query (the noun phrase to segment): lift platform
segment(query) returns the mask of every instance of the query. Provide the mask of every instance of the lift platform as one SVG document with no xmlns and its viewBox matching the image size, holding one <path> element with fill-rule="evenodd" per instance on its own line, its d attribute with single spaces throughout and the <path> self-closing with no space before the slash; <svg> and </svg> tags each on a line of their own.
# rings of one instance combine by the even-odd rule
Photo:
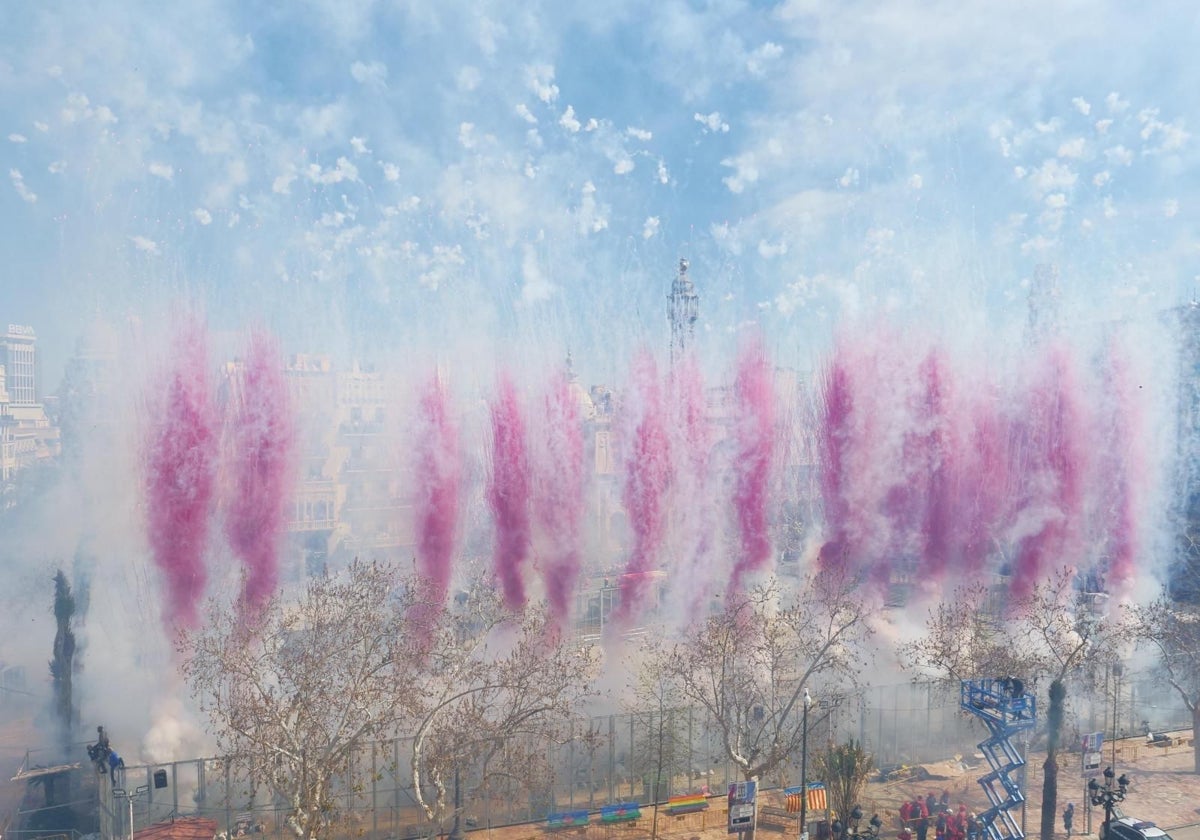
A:
<svg viewBox="0 0 1200 840">
<path fill-rule="evenodd" d="M 964 680 L 961 684 L 961 708 L 981 719 L 990 731 L 990 737 L 979 743 L 978 747 L 990 765 L 992 771 L 978 779 L 990 803 L 989 808 L 977 816 L 985 840 L 1023 840 L 1024 834 L 1012 811 L 1026 800 L 1014 774 L 1026 763 L 1012 739 L 1016 735 L 1036 726 L 1036 701 L 1034 695 L 1025 692 L 1021 681 L 1010 677 L 1001 679 Z"/>
</svg>

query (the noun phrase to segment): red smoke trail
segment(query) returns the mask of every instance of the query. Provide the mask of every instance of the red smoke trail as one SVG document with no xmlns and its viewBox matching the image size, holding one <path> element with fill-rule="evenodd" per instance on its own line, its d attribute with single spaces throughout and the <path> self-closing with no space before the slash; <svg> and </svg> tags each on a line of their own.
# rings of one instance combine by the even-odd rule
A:
<svg viewBox="0 0 1200 840">
<path fill-rule="evenodd" d="M 740 552 L 735 563 L 728 590 L 731 595 L 741 590 L 744 577 L 767 566 L 770 558 L 771 547 L 768 529 L 768 507 L 772 458 L 774 447 L 774 394 L 770 367 L 760 342 L 756 340 L 747 344 L 740 353 L 734 387 L 737 409 L 734 433 L 737 449 L 735 472 L 734 504 L 739 528 Z"/>
<path fill-rule="evenodd" d="M 958 555 L 956 524 L 961 516 L 958 507 L 958 463 L 960 442 L 956 434 L 953 395 L 950 373 L 943 355 L 935 350 L 928 355 L 921 369 L 921 378 L 924 388 L 921 417 L 924 427 L 922 461 L 927 476 L 924 518 L 920 542 L 922 558 L 920 573 L 923 584 L 941 585 L 951 561 Z"/>
<path fill-rule="evenodd" d="M 216 442 L 213 401 L 209 386 L 206 336 L 200 324 L 186 323 L 179 331 L 173 353 L 173 364 L 167 376 L 163 413 L 151 429 L 146 456 L 146 505 L 148 520 L 148 537 L 155 563 L 162 573 L 167 591 L 164 621 L 168 628 L 195 628 L 198 622 L 198 607 L 207 580 L 204 559 L 215 475 Z"/>
<path fill-rule="evenodd" d="M 826 372 L 822 384 L 820 418 L 818 433 L 819 482 L 824 510 L 825 527 L 827 538 L 819 551 L 819 567 L 821 571 L 848 572 L 850 567 L 848 534 L 849 516 L 846 481 L 851 453 L 855 407 L 851 375 L 842 357 L 835 351 L 835 355 Z"/>
<path fill-rule="evenodd" d="M 570 604 L 580 572 L 581 542 L 585 482 L 582 428 L 578 405 L 567 376 L 561 372 L 553 381 L 545 399 L 546 425 L 544 444 L 535 454 L 534 502 L 535 516 L 547 542 L 547 555 L 542 570 L 551 617 L 558 633 L 566 627 L 570 617 Z"/>
<path fill-rule="evenodd" d="M 1105 448 L 1107 464 L 1105 480 L 1110 482 L 1111 501 L 1099 515 L 1110 524 L 1109 535 L 1111 555 L 1105 589 L 1118 598 L 1128 594 L 1134 579 L 1136 561 L 1142 547 L 1139 535 L 1139 516 L 1144 500 L 1149 459 L 1146 442 L 1149 437 L 1145 413 L 1145 396 L 1136 382 L 1138 378 L 1130 368 L 1131 355 L 1112 338 L 1108 347 L 1109 366 L 1112 385 L 1110 442 Z"/>
<path fill-rule="evenodd" d="M 1051 349 L 1042 374 L 1029 396 L 1028 416 L 1021 442 L 1024 449 L 1024 491 L 1016 525 L 1019 544 L 1010 587 L 1015 596 L 1021 597 L 1028 594 L 1052 562 L 1078 566 L 1083 512 L 1083 475 L 1086 459 L 1081 433 L 1081 407 L 1077 402 L 1075 373 L 1070 359 L 1062 348 Z"/>
<path fill-rule="evenodd" d="M 529 504 L 530 485 L 525 422 L 512 379 L 503 375 L 499 381 L 496 399 L 491 408 L 492 438 L 492 472 L 487 494 L 496 527 L 496 542 L 494 552 L 494 567 L 501 584 L 505 603 L 511 609 L 522 609 L 527 601 L 521 569 L 529 554 L 531 531 Z"/>
<path fill-rule="evenodd" d="M 971 410 L 970 446 L 965 449 L 961 478 L 960 498 L 964 507 L 961 579 L 974 580 L 979 578 L 994 547 L 994 537 L 1001 523 L 1011 516 L 1011 461 L 1010 456 L 1011 422 L 1002 408 L 1002 402 L 1007 402 L 992 384 L 984 384 Z"/>
<path fill-rule="evenodd" d="M 228 506 L 225 521 L 227 539 L 244 566 L 243 602 L 251 620 L 274 593 L 278 582 L 278 559 L 281 540 L 285 527 L 285 509 L 295 469 L 295 434 L 290 401 L 278 346 L 272 338 L 261 332 L 250 336 L 241 378 L 233 381 L 231 428 L 233 497 Z"/>
<path fill-rule="evenodd" d="M 672 378 L 672 426 L 677 432 L 676 443 L 671 446 L 676 456 L 674 469 L 678 485 L 675 521 L 682 550 L 680 568 L 675 570 L 681 591 L 686 594 L 685 615 L 695 616 L 710 592 L 712 576 L 707 566 L 712 548 L 716 518 L 708 491 L 709 454 L 711 445 L 702 371 L 694 354 L 688 353 L 681 358 Z"/>
<path fill-rule="evenodd" d="M 451 577 L 459 503 L 460 460 L 457 429 L 448 414 L 447 395 L 436 374 L 424 389 L 419 401 L 419 427 L 415 443 L 415 475 L 417 490 L 415 505 L 418 568 L 426 590 L 423 594 L 426 609 L 420 611 L 421 618 L 431 618 L 444 604 Z M 432 627 L 418 628 L 418 632 L 430 632 Z"/>
<path fill-rule="evenodd" d="M 648 352 L 642 351 L 634 359 L 633 374 L 641 415 L 633 432 L 631 449 L 627 454 L 623 501 L 633 534 L 633 543 L 621 584 L 620 604 L 613 618 L 619 625 L 635 617 L 642 604 L 664 535 L 666 522 L 665 495 L 672 476 L 669 441 L 665 421 L 656 365 Z"/>
</svg>

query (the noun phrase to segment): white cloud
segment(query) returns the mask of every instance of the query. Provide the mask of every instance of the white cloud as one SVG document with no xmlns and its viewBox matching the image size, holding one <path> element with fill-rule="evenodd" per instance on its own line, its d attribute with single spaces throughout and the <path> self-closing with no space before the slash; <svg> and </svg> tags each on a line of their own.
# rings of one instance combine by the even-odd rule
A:
<svg viewBox="0 0 1200 840">
<path fill-rule="evenodd" d="M 470 65 L 464 65 L 459 71 L 456 76 L 456 85 L 459 91 L 464 92 L 470 92 L 475 90 L 480 84 L 482 80 L 481 74 L 478 68 Z"/>
<path fill-rule="evenodd" d="M 630 127 L 626 128 L 626 134 L 629 136 L 644 142 L 651 140 L 653 136 L 651 131 L 636 127 Z"/>
<path fill-rule="evenodd" d="M 307 170 L 307 179 L 313 182 L 326 185 L 338 183 L 345 181 L 355 182 L 359 180 L 357 167 L 344 157 L 339 157 L 334 167 L 329 169 L 324 169 L 317 163 L 310 164 Z"/>
<path fill-rule="evenodd" d="M 466 259 L 463 253 L 461 245 L 456 244 L 452 246 L 436 245 L 432 248 L 433 254 L 428 256 L 423 255 L 419 258 L 418 262 L 422 270 L 418 278 L 420 284 L 432 290 L 436 291 L 456 274 L 458 268 L 466 264 Z"/>
<path fill-rule="evenodd" d="M 1091 104 L 1081 97 L 1076 97 L 1072 99 L 1072 104 L 1079 113 L 1084 116 L 1089 116 L 1091 109 Z"/>
<path fill-rule="evenodd" d="M 783 48 L 776 43 L 768 41 L 751 52 L 746 61 L 746 68 L 753 76 L 760 77 L 765 76 L 770 67 L 783 53 Z"/>
<path fill-rule="evenodd" d="M 1104 216 L 1109 219 L 1115 218 L 1117 216 L 1117 212 L 1112 196 L 1106 196 L 1102 202 Z"/>
<path fill-rule="evenodd" d="M 463 122 L 459 124 L 458 137 L 458 142 L 464 148 L 469 150 L 475 147 L 476 143 L 476 139 L 474 135 L 475 125 L 470 122 Z"/>
<path fill-rule="evenodd" d="M 566 109 L 559 119 L 559 124 L 571 133 L 575 133 L 579 132 L 581 125 L 576 117 L 575 112 L 572 106 L 568 105 Z"/>
<path fill-rule="evenodd" d="M 22 199 L 28 203 L 36 203 L 37 199 L 37 195 L 30 190 L 25 183 L 22 173 L 17 169 L 13 168 L 9 173 L 11 181 L 17 193 Z"/>
<path fill-rule="evenodd" d="M 1120 113 L 1128 109 L 1130 102 L 1121 98 L 1118 92 L 1111 92 L 1106 96 L 1105 101 L 1110 113 Z"/>
<path fill-rule="evenodd" d="M 522 285 L 520 303 L 527 306 L 550 299 L 556 291 L 556 286 L 546 278 L 542 270 L 533 246 L 526 244 L 523 248 L 521 265 Z"/>
<path fill-rule="evenodd" d="M 1165 201 L 1163 207 L 1163 213 L 1166 218 L 1174 218 L 1179 212 L 1180 205 L 1178 200 L 1173 198 Z"/>
<path fill-rule="evenodd" d="M 1133 160 L 1133 152 L 1122 145 L 1118 145 L 1105 150 L 1105 156 L 1110 165 L 1115 165 L 1130 166 Z"/>
<path fill-rule="evenodd" d="M 47 168 L 51 174 L 59 174 L 65 171 L 67 167 L 66 161 L 58 160 L 50 163 Z"/>
<path fill-rule="evenodd" d="M 634 161 L 627 155 L 621 155 L 614 164 L 613 172 L 618 175 L 623 175 L 633 171 L 635 167 Z"/>
<path fill-rule="evenodd" d="M 351 76 L 360 84 L 374 88 L 387 88 L 388 67 L 380 61 L 374 61 L 367 63 L 356 61 L 350 67 Z"/>
<path fill-rule="evenodd" d="M 647 218 L 643 225 L 642 235 L 643 239 L 649 239 L 653 237 L 658 233 L 660 226 L 660 221 L 659 217 L 653 216 Z"/>
<path fill-rule="evenodd" d="M 911 189 L 918 190 L 922 188 L 923 184 L 923 177 L 919 174 L 913 174 L 908 180 L 908 185 Z"/>
<path fill-rule="evenodd" d="M 383 171 L 383 175 L 386 181 L 391 182 L 395 182 L 399 180 L 400 174 L 399 168 L 396 164 L 388 162 L 381 162 L 380 165 Z"/>
<path fill-rule="evenodd" d="M 715 111 L 705 115 L 698 113 L 694 113 L 694 120 L 702 124 L 705 128 L 707 133 L 727 133 L 730 129 L 729 124 L 723 120 L 719 112 Z"/>
<path fill-rule="evenodd" d="M 366 139 L 361 137 L 354 136 L 350 138 L 350 144 L 354 152 L 359 155 L 367 155 L 371 154 L 371 151 L 366 144 Z"/>
<path fill-rule="evenodd" d="M 664 185 L 668 184 L 670 180 L 669 173 L 664 160 L 660 159 L 657 164 L 657 177 L 659 182 Z"/>
<path fill-rule="evenodd" d="M 292 170 L 279 175 L 272 181 L 272 191 L 277 194 L 290 194 L 290 186 L 297 176 L 293 168 Z"/>
<path fill-rule="evenodd" d="M 193 210 L 193 216 L 200 225 L 205 226 L 210 225 L 212 221 L 212 214 L 206 209 L 201 207 Z"/>
<path fill-rule="evenodd" d="M 1053 158 L 1045 161 L 1042 166 L 1032 171 L 1030 175 L 1030 184 L 1039 196 L 1057 190 L 1069 190 L 1074 186 L 1079 176 L 1068 166 Z"/>
<path fill-rule="evenodd" d="M 49 125 L 42 121 L 38 120 L 33 122 L 34 128 L 40 132 L 45 133 L 49 131 Z"/>
<path fill-rule="evenodd" d="M 1063 193 L 1053 193 L 1045 197 L 1045 205 L 1048 207 L 1057 209 L 1066 207 L 1068 203 L 1067 196 Z"/>
<path fill-rule="evenodd" d="M 786 254 L 788 251 L 788 247 L 786 241 L 781 240 L 776 244 L 772 244 L 763 239 L 758 242 L 757 251 L 760 256 L 765 259 L 769 259 Z"/>
<path fill-rule="evenodd" d="M 543 65 L 530 65 L 525 68 L 527 87 L 543 102 L 548 104 L 554 102 L 559 94 L 559 87 L 554 84 L 555 70 L 552 65 L 541 64 Z"/>
<path fill-rule="evenodd" d="M 137 250 L 152 255 L 159 255 L 159 250 L 158 243 L 146 237 L 138 235 L 133 235 L 128 238 Z"/>
<path fill-rule="evenodd" d="M 1094 175 L 1092 179 L 1093 184 L 1098 187 L 1102 187 L 1108 183 L 1111 179 L 1111 173 L 1107 169 Z"/>
<path fill-rule="evenodd" d="M 525 103 L 520 103 L 516 106 L 515 111 L 518 116 L 528 123 L 537 125 L 538 121 L 537 117 L 533 114 Z"/>
<path fill-rule="evenodd" d="M 608 227 L 607 209 L 599 204 L 596 199 L 597 188 L 590 180 L 585 182 L 581 190 L 581 201 L 577 216 L 578 222 L 577 226 L 580 233 L 585 234 L 601 232 Z"/>
<path fill-rule="evenodd" d="M 783 291 L 775 298 L 774 305 L 778 312 L 785 317 L 804 307 L 817 296 L 819 287 L 827 283 L 827 279 L 823 274 L 812 277 L 801 275 L 793 282 L 788 284 Z"/>
<path fill-rule="evenodd" d="M 1065 142 L 1060 145 L 1057 152 L 1057 156 L 1062 158 L 1077 159 L 1084 157 L 1086 146 L 1084 138 L 1076 138 Z"/>
<path fill-rule="evenodd" d="M 1114 120 L 1107 118 L 1099 120 L 1095 123 L 1095 129 L 1098 134 L 1106 134 L 1113 124 Z"/>
<path fill-rule="evenodd" d="M 584 126 L 584 131 L 589 132 L 595 131 L 599 126 L 598 121 L 594 118 L 590 118 Z"/>
<path fill-rule="evenodd" d="M 64 122 L 71 124 L 92 121 L 103 125 L 116 123 L 118 120 L 111 110 L 106 106 L 92 106 L 88 97 L 81 93 L 72 93 L 68 95 L 66 104 L 60 113 Z"/>
<path fill-rule="evenodd" d="M 21 134 L 17 133 L 10 133 L 7 138 L 10 142 L 19 144 L 27 142 L 27 137 Z"/>
<path fill-rule="evenodd" d="M 723 178 L 722 181 L 733 194 L 741 194 L 747 186 L 754 184 L 760 177 L 755 154 L 747 152 L 732 158 L 727 158 L 721 161 L 721 166 L 734 169 L 734 174 Z"/>
<path fill-rule="evenodd" d="M 162 162 L 152 162 L 146 167 L 149 174 L 155 177 L 172 182 L 175 172 L 173 166 Z"/>
<path fill-rule="evenodd" d="M 859 169 L 850 166 L 839 179 L 838 182 L 839 186 L 846 188 L 858 185 L 860 177 Z"/>
</svg>

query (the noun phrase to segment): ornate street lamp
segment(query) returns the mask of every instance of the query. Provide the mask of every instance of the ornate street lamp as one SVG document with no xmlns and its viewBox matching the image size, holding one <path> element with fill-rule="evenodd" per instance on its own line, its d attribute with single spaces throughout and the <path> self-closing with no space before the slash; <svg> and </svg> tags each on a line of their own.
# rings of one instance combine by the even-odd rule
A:
<svg viewBox="0 0 1200 840">
<path fill-rule="evenodd" d="M 1095 778 L 1090 779 L 1088 785 L 1088 793 L 1091 804 L 1097 806 L 1104 806 L 1105 816 L 1100 835 L 1101 840 L 1107 838 L 1115 804 L 1122 801 L 1126 798 L 1129 782 L 1127 776 L 1123 773 L 1116 781 L 1116 785 L 1114 789 L 1114 769 L 1110 766 L 1103 771 L 1105 782 L 1102 787 Z"/>
</svg>

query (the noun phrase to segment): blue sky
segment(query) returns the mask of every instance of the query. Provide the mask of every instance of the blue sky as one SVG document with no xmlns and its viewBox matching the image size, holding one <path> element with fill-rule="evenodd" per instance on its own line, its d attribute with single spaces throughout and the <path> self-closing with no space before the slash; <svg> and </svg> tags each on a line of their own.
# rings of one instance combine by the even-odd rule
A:
<svg viewBox="0 0 1200 840">
<path fill-rule="evenodd" d="M 101 3 L 9 3 L 0 8 L 0 316 L 39 330 L 48 378 L 55 380 L 76 336 L 91 316 L 156 318 L 180 300 L 201 304 L 218 330 L 265 322 L 284 335 L 290 348 L 370 356 L 450 342 L 475 352 L 511 346 L 513 336 L 573 345 L 605 377 L 604 355 L 665 334 L 663 298 L 679 256 L 688 256 L 704 299 L 702 328 L 717 339 L 761 323 L 780 359 L 800 363 L 821 348 L 832 324 L 882 308 L 948 330 L 972 319 L 1021 319 L 1025 284 L 1037 262 L 1054 262 L 1062 274 L 1064 308 L 1088 319 L 1158 309 L 1192 297 L 1200 269 L 1195 124 L 1200 66 L 1192 58 L 1200 19 L 1186 2 L 918 2 L 914 0 L 602 3 L 322 0 L 277 4 L 219 2 Z"/>
</svg>

